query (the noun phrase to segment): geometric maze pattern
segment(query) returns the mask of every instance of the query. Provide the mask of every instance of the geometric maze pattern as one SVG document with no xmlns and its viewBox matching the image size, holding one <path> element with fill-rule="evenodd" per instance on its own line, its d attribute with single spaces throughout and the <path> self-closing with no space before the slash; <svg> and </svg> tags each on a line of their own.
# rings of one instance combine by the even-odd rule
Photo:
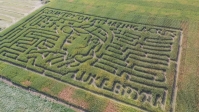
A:
<svg viewBox="0 0 199 112">
<path fill-rule="evenodd" d="M 67 11 L 49 8 L 45 8 L 25 21 L 17 27 L 12 29 L 0 38 L 0 60 L 19 66 L 56 79 L 95 93 L 103 95 L 108 98 L 114 99 L 123 103 L 137 107 L 146 110 L 150 110 L 158 108 L 165 109 L 167 97 L 173 95 L 167 88 L 172 84 L 168 84 L 167 71 L 170 67 L 171 63 L 177 63 L 178 46 L 181 33 L 180 30 L 169 28 L 163 28 L 155 26 L 146 25 L 133 23 L 125 21 L 111 19 Z"/>
</svg>

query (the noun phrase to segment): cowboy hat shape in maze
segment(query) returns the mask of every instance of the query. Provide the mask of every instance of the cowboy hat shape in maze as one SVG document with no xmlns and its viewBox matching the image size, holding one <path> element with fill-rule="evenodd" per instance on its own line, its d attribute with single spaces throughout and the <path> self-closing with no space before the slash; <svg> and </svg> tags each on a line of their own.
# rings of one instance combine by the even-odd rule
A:
<svg viewBox="0 0 199 112">
<path fill-rule="evenodd" d="M 158 109 L 163 110 L 167 107 L 167 100 L 171 100 L 172 94 L 172 86 L 175 79 L 174 76 L 169 75 L 168 72 L 174 69 L 175 71 L 178 58 L 178 48 L 181 34 L 180 30 L 169 28 L 162 28 L 157 26 L 153 26 L 133 23 L 126 21 L 117 20 L 67 11 L 49 8 L 44 8 L 39 12 L 26 20 L 26 21 L 10 31 L 0 38 L 0 60 L 13 64 L 56 79 L 95 93 L 100 94 L 104 96 L 141 109 L 148 110 Z"/>
</svg>

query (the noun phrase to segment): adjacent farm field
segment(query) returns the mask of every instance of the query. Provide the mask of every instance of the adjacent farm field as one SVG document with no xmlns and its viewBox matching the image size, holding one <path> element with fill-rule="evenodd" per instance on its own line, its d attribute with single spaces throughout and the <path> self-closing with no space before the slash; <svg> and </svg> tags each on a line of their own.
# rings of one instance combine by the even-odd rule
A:
<svg viewBox="0 0 199 112">
<path fill-rule="evenodd" d="M 42 93 L 86 111 L 100 112 L 131 111 L 149 111 L 156 112 L 171 111 L 169 112 L 177 111 L 181 112 L 188 111 L 198 111 L 197 107 L 199 99 L 198 94 L 197 80 L 198 68 L 198 61 L 199 51 L 195 50 L 199 47 L 197 41 L 199 29 L 197 19 L 198 15 L 199 4 L 193 4 L 190 2 L 185 3 L 185 0 L 175 2 L 171 1 L 162 2 L 158 0 L 153 0 L 149 1 L 145 0 L 100 0 L 102 1 L 94 0 L 51 0 L 51 2 L 14 25 L 4 31 L 0 35 L 0 75 L 16 84 L 24 87 L 33 89 L 38 92 Z"/>
<path fill-rule="evenodd" d="M 12 87 L 0 81 L 0 111 L 3 112 L 75 112 L 71 109 L 67 109 L 69 108 L 62 106 L 58 104 L 53 103 L 49 101 L 38 97 L 33 95 L 26 91 L 18 88 Z"/>
<path fill-rule="evenodd" d="M 16 22 L 25 16 L 26 16 L 30 13 L 42 6 L 41 1 L 42 0 L 0 0 L 0 31 L 6 28 L 12 24 Z"/>
</svg>

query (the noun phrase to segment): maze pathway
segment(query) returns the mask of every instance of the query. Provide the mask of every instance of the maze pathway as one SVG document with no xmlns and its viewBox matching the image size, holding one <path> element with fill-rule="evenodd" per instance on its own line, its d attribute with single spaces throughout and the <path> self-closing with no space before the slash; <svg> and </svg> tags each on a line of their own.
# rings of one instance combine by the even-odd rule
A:
<svg viewBox="0 0 199 112">
<path fill-rule="evenodd" d="M 176 89 L 172 89 L 174 84 L 177 66 L 180 39 L 182 34 L 181 30 L 170 28 L 166 28 L 155 26 L 139 24 L 113 19 L 100 17 L 62 10 L 50 8 L 43 8 L 42 10 L 22 23 L 22 24 L 8 32 L 4 36 L 0 37 L 0 60 L 10 63 L 15 65 L 41 74 L 86 90 L 126 104 L 132 106 L 148 111 L 156 109 L 165 110 L 165 108 L 171 108 L 172 97 Z"/>
</svg>

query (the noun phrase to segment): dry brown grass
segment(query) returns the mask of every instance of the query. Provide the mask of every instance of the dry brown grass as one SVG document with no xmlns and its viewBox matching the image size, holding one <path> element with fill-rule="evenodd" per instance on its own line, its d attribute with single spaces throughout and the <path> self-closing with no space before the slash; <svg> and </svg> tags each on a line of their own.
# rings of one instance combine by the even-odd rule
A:
<svg viewBox="0 0 199 112">
<path fill-rule="evenodd" d="M 27 87 L 31 85 L 31 82 L 27 80 L 21 83 L 21 84 Z"/>
<path fill-rule="evenodd" d="M 111 101 L 109 101 L 106 107 L 104 112 L 118 112 L 118 109 L 117 109 L 115 104 Z"/>
<path fill-rule="evenodd" d="M 75 0 L 68 0 L 69 2 L 73 2 Z"/>
<path fill-rule="evenodd" d="M 49 93 L 50 91 L 50 89 L 46 87 L 42 88 L 42 91 L 45 92 Z"/>
</svg>

